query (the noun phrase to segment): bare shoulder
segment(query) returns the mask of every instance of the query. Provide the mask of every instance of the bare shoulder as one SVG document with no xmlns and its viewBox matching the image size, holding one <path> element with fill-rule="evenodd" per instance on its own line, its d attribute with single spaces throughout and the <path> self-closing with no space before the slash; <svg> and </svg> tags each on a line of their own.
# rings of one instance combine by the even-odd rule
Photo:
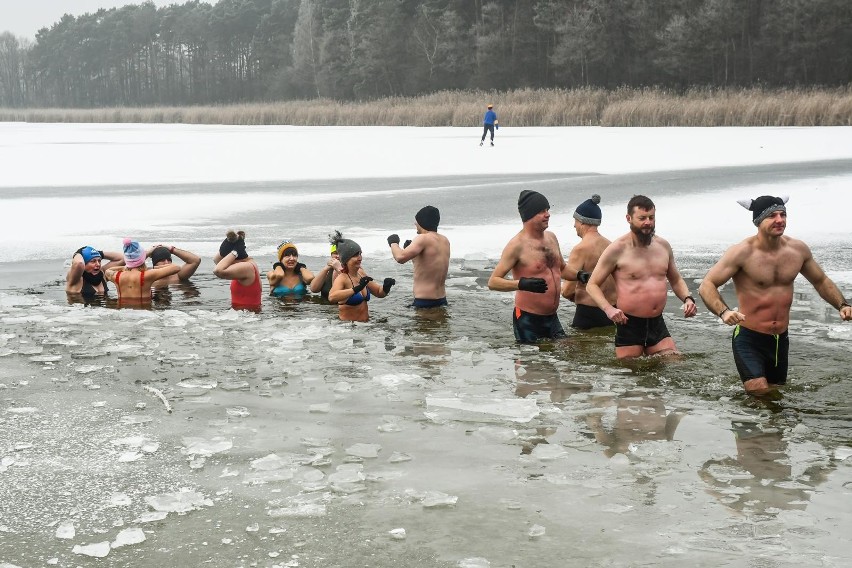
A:
<svg viewBox="0 0 852 568">
<path fill-rule="evenodd" d="M 804 241 L 790 237 L 785 236 L 781 238 L 784 239 L 785 246 L 806 258 L 812 255 L 811 251 L 809 247 Z"/>
</svg>

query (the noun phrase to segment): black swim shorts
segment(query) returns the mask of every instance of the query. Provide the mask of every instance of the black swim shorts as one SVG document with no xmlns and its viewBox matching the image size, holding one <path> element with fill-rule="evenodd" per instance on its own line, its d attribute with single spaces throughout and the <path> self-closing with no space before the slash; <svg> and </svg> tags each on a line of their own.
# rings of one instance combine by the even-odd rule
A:
<svg viewBox="0 0 852 568">
<path fill-rule="evenodd" d="M 765 377 L 768 383 L 780 385 L 785 384 L 788 370 L 789 339 L 788 331 L 774 335 L 754 331 L 739 325 L 734 328 L 732 339 L 732 349 L 737 369 L 743 382 L 756 378 Z"/>
<path fill-rule="evenodd" d="M 615 347 L 640 346 L 646 348 L 654 346 L 664 339 L 671 336 L 661 315 L 651 318 L 645 318 L 634 316 L 629 314 L 625 314 L 628 319 L 627 324 L 620 324 L 616 326 Z"/>
<path fill-rule="evenodd" d="M 516 307 L 513 311 L 513 328 L 515 337 L 518 342 L 525 343 L 532 343 L 544 339 L 555 339 L 567 337 L 556 314 L 548 315 L 541 315 L 529 313 L 521 310 Z"/>
<path fill-rule="evenodd" d="M 574 318 L 572 322 L 571 327 L 584 330 L 602 327 L 610 327 L 615 325 L 606 315 L 604 311 L 597 307 L 577 304 Z"/>
<path fill-rule="evenodd" d="M 446 298 L 434 299 L 421 299 L 415 298 L 411 306 L 416 309 L 425 309 L 432 308 L 443 307 L 448 305 Z"/>
</svg>

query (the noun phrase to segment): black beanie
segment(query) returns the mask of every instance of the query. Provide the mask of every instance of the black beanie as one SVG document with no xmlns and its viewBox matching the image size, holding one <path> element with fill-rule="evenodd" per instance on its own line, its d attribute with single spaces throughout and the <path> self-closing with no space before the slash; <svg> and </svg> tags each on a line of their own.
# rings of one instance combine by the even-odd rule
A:
<svg viewBox="0 0 852 568">
<path fill-rule="evenodd" d="M 776 211 L 786 211 L 785 205 L 789 198 L 787 197 L 761 196 L 752 200 L 739 200 L 738 203 L 747 209 L 753 212 L 753 224 L 757 226 L 770 215 Z"/>
<path fill-rule="evenodd" d="M 529 190 L 524 190 L 519 194 L 518 205 L 518 209 L 523 222 L 527 221 L 542 211 L 549 209 L 550 205 L 547 199 L 541 194 L 537 192 Z"/>
<path fill-rule="evenodd" d="M 577 207 L 573 215 L 574 218 L 584 224 L 597 226 L 601 224 L 602 214 L 599 205 L 601 197 L 595 193 L 591 198 L 586 200 Z"/>
<path fill-rule="evenodd" d="M 161 246 L 153 250 L 150 256 L 152 262 L 152 266 L 156 267 L 159 262 L 166 260 L 172 260 L 172 257 L 168 248 Z"/>
<path fill-rule="evenodd" d="M 438 208 L 428 205 L 418 211 L 414 218 L 422 228 L 428 231 L 437 231 L 440 220 L 440 214 Z"/>
</svg>

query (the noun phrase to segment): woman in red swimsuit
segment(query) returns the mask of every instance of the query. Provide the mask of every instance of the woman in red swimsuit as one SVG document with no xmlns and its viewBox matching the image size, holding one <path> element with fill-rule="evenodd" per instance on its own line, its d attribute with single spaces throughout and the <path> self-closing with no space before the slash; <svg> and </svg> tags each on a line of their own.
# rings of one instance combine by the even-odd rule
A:
<svg viewBox="0 0 852 568">
<path fill-rule="evenodd" d="M 124 267 L 117 267 L 109 268 L 105 273 L 105 279 L 115 283 L 118 293 L 119 306 L 137 306 L 150 305 L 152 298 L 152 285 L 156 281 L 170 276 L 179 272 L 180 267 L 171 265 L 146 270 L 145 262 L 147 257 L 145 252 L 138 242 L 125 237 L 123 243 Z"/>
<path fill-rule="evenodd" d="M 220 246 L 219 252 L 214 258 L 216 265 L 213 271 L 214 275 L 222 279 L 231 280 L 231 292 L 232 308 L 237 309 L 244 309 L 254 311 L 260 311 L 262 289 L 258 267 L 253 260 L 247 253 L 245 243 L 245 232 L 230 230 Z"/>
</svg>

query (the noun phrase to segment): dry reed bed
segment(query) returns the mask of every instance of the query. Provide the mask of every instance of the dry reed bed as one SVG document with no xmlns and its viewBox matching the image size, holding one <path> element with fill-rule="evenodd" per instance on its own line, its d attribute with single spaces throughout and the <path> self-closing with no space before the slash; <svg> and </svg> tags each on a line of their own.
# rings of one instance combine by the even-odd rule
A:
<svg viewBox="0 0 852 568">
<path fill-rule="evenodd" d="M 729 90 L 695 89 L 680 93 L 659 89 L 636 89 L 624 88 L 613 90 L 584 88 L 569 90 L 547 89 L 523 89 L 509 92 L 447 91 L 410 98 L 394 97 L 368 102 L 342 102 L 325 99 L 204 106 L 80 109 L 45 108 L 35 109 L 0 109 L 0 121 L 92 123 L 159 123 L 322 126 L 479 126 L 486 102 L 494 102 L 501 124 L 515 126 L 576 126 L 581 125 L 658 127 L 665 126 L 852 126 L 852 89 L 819 90 L 809 89 L 771 91 L 755 89 Z"/>
</svg>

